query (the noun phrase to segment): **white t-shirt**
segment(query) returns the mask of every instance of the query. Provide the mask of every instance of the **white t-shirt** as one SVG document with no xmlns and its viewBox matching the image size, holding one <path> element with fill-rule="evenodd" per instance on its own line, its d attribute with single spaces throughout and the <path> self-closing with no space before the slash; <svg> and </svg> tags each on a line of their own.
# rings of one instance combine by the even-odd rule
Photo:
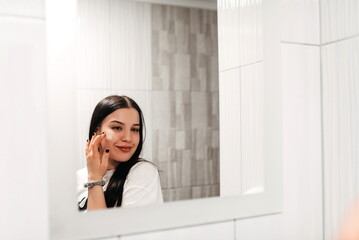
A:
<svg viewBox="0 0 359 240">
<path fill-rule="evenodd" d="M 128 174 L 124 184 L 122 202 L 121 207 L 138 206 L 153 204 L 163 203 L 163 198 L 160 184 L 160 180 L 157 168 L 152 164 L 148 162 L 143 161 L 135 164 L 130 170 Z M 78 194 L 78 203 L 81 208 L 85 205 L 88 195 L 87 188 L 83 188 L 83 184 L 88 181 L 87 176 L 87 168 L 83 168 L 77 171 L 77 180 L 78 186 L 77 190 Z M 108 170 L 102 179 L 107 183 L 103 187 L 103 191 L 106 191 L 109 181 L 115 170 Z"/>
</svg>

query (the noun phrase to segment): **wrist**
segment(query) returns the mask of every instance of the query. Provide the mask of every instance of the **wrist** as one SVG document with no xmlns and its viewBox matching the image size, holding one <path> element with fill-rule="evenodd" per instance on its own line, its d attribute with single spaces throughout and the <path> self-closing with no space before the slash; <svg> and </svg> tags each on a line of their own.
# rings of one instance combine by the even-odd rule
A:
<svg viewBox="0 0 359 240">
<path fill-rule="evenodd" d="M 90 175 L 88 177 L 88 181 L 101 181 L 102 180 L 102 176 Z"/>
<path fill-rule="evenodd" d="M 101 180 L 97 181 L 90 181 L 86 183 L 83 184 L 84 188 L 91 188 L 95 186 L 101 186 L 101 187 L 105 185 L 105 181 L 104 180 Z"/>
</svg>

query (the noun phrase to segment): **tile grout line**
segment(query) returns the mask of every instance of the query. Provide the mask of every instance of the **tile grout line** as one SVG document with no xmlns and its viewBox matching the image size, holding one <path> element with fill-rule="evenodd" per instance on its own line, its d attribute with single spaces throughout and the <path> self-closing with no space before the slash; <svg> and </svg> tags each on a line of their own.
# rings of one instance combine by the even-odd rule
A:
<svg viewBox="0 0 359 240">
<path fill-rule="evenodd" d="M 235 240 L 237 239 L 236 226 L 236 221 L 238 220 L 234 219 L 233 221 L 233 225 L 234 239 Z"/>
<path fill-rule="evenodd" d="M 322 167 L 321 168 L 322 174 L 321 179 L 322 177 L 322 201 L 321 199 L 322 205 L 322 239 L 325 240 L 325 171 L 324 166 L 325 168 L 324 153 L 324 115 L 323 117 L 324 112 L 323 105 L 324 107 L 323 100 L 323 71 L 322 64 L 323 66 L 322 51 L 322 46 L 324 46 L 324 44 L 322 44 L 322 12 L 322 0 L 319 0 L 319 20 L 318 18 L 319 24 L 319 41 L 321 45 L 319 48 L 319 74 L 320 74 L 319 78 L 320 90 L 319 88 L 320 100 L 320 124 L 321 124 L 320 128 L 321 160 Z"/>
<path fill-rule="evenodd" d="M 217 71 L 220 73 L 221 73 L 233 70 L 239 68 L 241 68 L 253 65 L 259 63 L 263 62 L 263 60 L 260 60 L 246 64 L 238 66 L 225 69 Z"/>
<path fill-rule="evenodd" d="M 45 20 L 45 17 L 41 17 L 28 15 L 12 14 L 2 13 L 0 11 L 0 17 L 5 17 L 18 18 L 22 18 L 36 20 Z"/>
<path fill-rule="evenodd" d="M 291 41 L 280 41 L 280 43 L 285 44 L 294 44 L 298 45 L 311 46 L 320 47 L 329 45 L 352 39 L 357 38 L 359 37 L 359 33 L 354 35 L 353 35 L 329 42 L 325 43 L 314 44 L 310 43 L 293 42 Z M 321 39 L 320 40 L 321 42 Z"/>
</svg>

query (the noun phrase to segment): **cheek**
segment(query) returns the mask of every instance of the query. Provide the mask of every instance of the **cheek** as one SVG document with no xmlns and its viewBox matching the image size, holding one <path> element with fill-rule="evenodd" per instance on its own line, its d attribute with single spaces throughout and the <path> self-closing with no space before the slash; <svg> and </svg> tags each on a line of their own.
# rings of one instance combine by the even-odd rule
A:
<svg viewBox="0 0 359 240">
<path fill-rule="evenodd" d="M 136 135 L 134 138 L 134 142 L 136 145 L 137 146 L 138 146 L 140 138 L 140 135 Z"/>
<path fill-rule="evenodd" d="M 114 140 L 113 139 L 113 137 L 111 133 L 109 132 L 107 132 L 106 135 L 105 139 L 108 141 Z"/>
</svg>

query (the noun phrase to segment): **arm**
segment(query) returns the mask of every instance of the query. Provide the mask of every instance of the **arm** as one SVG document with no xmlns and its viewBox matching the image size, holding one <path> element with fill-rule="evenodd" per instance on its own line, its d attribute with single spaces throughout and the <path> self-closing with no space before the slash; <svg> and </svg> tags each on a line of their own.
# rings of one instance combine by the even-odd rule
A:
<svg viewBox="0 0 359 240">
<path fill-rule="evenodd" d="M 102 186 L 98 185 L 97 185 L 89 189 L 88 190 L 88 204 L 87 209 L 90 210 L 105 209 L 107 208 L 103 191 Z"/>
<path fill-rule="evenodd" d="M 86 154 L 88 174 L 88 181 L 97 181 L 102 179 L 106 172 L 108 163 L 109 154 L 109 150 L 99 152 L 100 143 L 105 138 L 105 133 L 98 135 L 95 133 L 91 139 L 91 141 L 87 142 L 86 147 Z M 104 193 L 101 185 L 97 185 L 88 189 L 88 203 L 87 210 L 105 209 L 107 208 Z"/>
</svg>

